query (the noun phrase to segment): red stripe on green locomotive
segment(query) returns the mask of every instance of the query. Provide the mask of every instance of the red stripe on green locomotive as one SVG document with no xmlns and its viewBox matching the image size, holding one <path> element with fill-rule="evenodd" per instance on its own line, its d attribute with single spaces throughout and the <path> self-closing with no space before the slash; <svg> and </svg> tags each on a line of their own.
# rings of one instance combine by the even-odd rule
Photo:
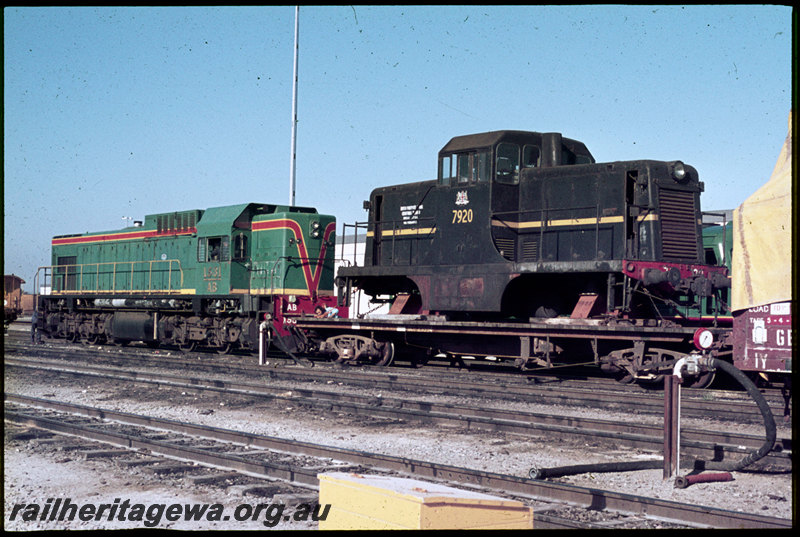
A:
<svg viewBox="0 0 800 537">
<path fill-rule="evenodd" d="M 250 280 L 250 288 L 257 293 L 272 293 L 307 297 L 333 296 L 333 270 L 335 231 L 335 220 L 332 216 L 320 215 L 315 212 L 294 214 L 280 213 L 259 216 L 253 219 L 252 226 L 253 254 L 251 259 Z"/>
<path fill-rule="evenodd" d="M 193 267 L 195 252 L 193 245 L 197 224 L 203 213 L 200 209 L 147 216 L 143 223 L 121 230 L 57 236 L 52 239 L 52 265 L 49 283 L 53 294 L 77 295 L 90 293 L 103 295 L 148 294 L 194 294 L 186 279 L 186 269 Z"/>
</svg>

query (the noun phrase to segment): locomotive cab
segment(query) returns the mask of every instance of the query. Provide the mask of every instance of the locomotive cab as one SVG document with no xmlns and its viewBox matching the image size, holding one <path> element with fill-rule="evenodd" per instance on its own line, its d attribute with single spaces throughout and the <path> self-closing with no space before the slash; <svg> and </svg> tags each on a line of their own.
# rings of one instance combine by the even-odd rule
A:
<svg viewBox="0 0 800 537">
<path fill-rule="evenodd" d="M 519 173 L 521 169 L 577 164 L 595 163 L 594 158 L 583 143 L 562 137 L 560 133 L 542 133 L 515 131 L 500 131 L 487 133 L 455 137 L 438 153 L 438 184 L 445 186 L 452 184 L 468 184 L 474 182 L 488 182 L 491 178 L 495 184 L 519 184 Z"/>
<path fill-rule="evenodd" d="M 470 191 L 458 191 L 456 204 L 464 204 L 463 208 L 454 211 L 454 222 L 472 221 L 476 210 L 490 218 L 492 241 L 499 255 L 509 261 L 515 261 L 518 248 L 524 247 L 504 228 L 513 226 L 510 222 L 519 220 L 519 211 L 524 204 L 521 191 L 521 177 L 527 170 L 594 163 L 594 158 L 583 143 L 564 137 L 559 133 L 542 133 L 515 131 L 501 131 L 453 138 L 439 153 L 439 168 L 438 185 L 454 188 L 467 188 L 471 185 L 484 182 L 488 184 L 488 200 L 481 199 L 476 208 L 468 208 Z"/>
</svg>

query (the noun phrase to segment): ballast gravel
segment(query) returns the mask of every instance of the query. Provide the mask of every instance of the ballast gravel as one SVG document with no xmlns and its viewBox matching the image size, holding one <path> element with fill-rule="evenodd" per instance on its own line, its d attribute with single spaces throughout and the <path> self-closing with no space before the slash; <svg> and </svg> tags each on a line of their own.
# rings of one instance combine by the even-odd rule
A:
<svg viewBox="0 0 800 537">
<path fill-rule="evenodd" d="M 396 422 L 352 416 L 342 412 L 311 411 L 293 400 L 292 388 L 309 386 L 276 381 L 272 384 L 286 388 L 285 398 L 267 401 L 233 395 L 186 392 L 175 388 L 159 389 L 37 373 L 32 375 L 13 370 L 5 371 L 5 391 L 70 402 L 327 445 L 526 477 L 531 467 L 545 468 L 579 464 L 657 459 L 660 455 L 622 446 L 615 449 L 564 439 L 534 438 L 505 433 L 468 431 L 458 427 Z M 143 527 L 134 523 L 101 521 L 63 523 L 8 521 L 10 511 L 16 503 L 46 502 L 47 498 L 68 497 L 74 502 L 112 503 L 115 498 L 126 498 L 143 503 L 222 503 L 232 512 L 241 503 L 265 501 L 242 496 L 236 490 L 190 485 L 131 475 L 127 470 L 108 463 L 72 459 L 56 453 L 37 452 L 23 442 L 7 442 L 4 450 L 5 530 L 77 529 L 103 529 Z M 795 505 L 792 473 L 734 472 L 732 481 L 695 484 L 685 489 L 676 489 L 672 479 L 664 480 L 660 469 L 629 472 L 584 474 L 554 479 L 561 483 L 768 516 L 791 519 Z M 601 418 L 631 421 L 631 417 L 605 411 L 528 404 L 431 395 L 423 397 L 414 398 L 474 406 L 485 405 L 556 414 L 569 413 Z M 159 527 L 194 530 L 211 529 L 268 529 L 261 520 L 242 522 L 163 522 Z M 330 383 L 324 388 L 391 398 L 391 393 Z M 283 520 L 274 529 L 316 529 L 316 522 Z M 779 436 L 791 436 L 790 424 L 779 423 Z M 724 429 L 731 425 L 703 420 L 704 427 Z M 759 434 L 758 427 L 748 427 L 748 432 Z"/>
</svg>

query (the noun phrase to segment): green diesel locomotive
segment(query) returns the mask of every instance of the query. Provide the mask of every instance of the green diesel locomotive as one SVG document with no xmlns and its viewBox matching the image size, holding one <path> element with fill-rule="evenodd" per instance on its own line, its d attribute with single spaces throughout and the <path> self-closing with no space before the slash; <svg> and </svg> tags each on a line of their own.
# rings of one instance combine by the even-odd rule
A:
<svg viewBox="0 0 800 537">
<path fill-rule="evenodd" d="M 226 353 L 234 349 L 256 350 L 264 333 L 279 343 L 288 335 L 297 316 L 313 314 L 316 307 L 333 307 L 337 301 L 333 291 L 334 271 L 335 217 L 318 214 L 315 208 L 250 203 L 230 206 L 149 215 L 135 226 L 113 231 L 57 236 L 52 239 L 52 265 L 38 269 L 36 287 L 45 289 L 38 302 L 42 332 L 51 336 L 94 343 L 108 342 L 122 345 L 132 341 L 143 341 L 151 345 L 166 344 L 188 351 L 200 346 Z"/>
</svg>

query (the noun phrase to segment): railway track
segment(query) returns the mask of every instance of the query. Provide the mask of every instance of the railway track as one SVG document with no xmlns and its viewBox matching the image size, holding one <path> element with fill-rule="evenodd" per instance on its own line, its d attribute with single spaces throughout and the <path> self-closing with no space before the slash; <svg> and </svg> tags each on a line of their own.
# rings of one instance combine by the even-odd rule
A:
<svg viewBox="0 0 800 537">
<path fill-rule="evenodd" d="M 302 388 L 266 385 L 262 382 L 244 381 L 221 377 L 211 379 L 185 373 L 145 372 L 111 366 L 65 365 L 61 362 L 7 358 L 5 362 L 6 369 L 19 369 L 34 374 L 48 373 L 107 381 L 141 383 L 180 390 L 207 391 L 286 401 L 325 414 L 345 412 L 351 415 L 413 423 L 435 424 L 460 427 L 465 430 L 499 431 L 533 437 L 563 438 L 568 437 L 609 447 L 624 446 L 659 453 L 663 446 L 663 426 L 645 424 L 635 421 L 626 422 L 486 407 L 457 405 L 395 397 L 364 395 L 315 387 Z M 761 436 L 683 427 L 681 431 L 682 454 L 707 460 L 718 459 L 730 460 L 740 458 L 761 446 L 764 440 Z M 791 438 L 779 438 L 773 452 L 758 463 L 760 467 L 791 469 L 792 461 Z"/>
<path fill-rule="evenodd" d="M 421 393 L 471 397 L 482 396 L 488 399 L 600 409 L 654 416 L 663 416 L 663 396 L 660 391 L 622 385 L 606 380 L 566 380 L 550 377 L 545 378 L 497 373 L 459 373 L 428 371 L 423 375 L 416 369 L 348 368 L 344 370 L 328 363 L 311 368 L 295 367 L 267 367 L 255 365 L 253 357 L 223 357 L 208 355 L 186 356 L 133 348 L 103 348 L 105 352 L 98 352 L 96 347 L 66 346 L 34 346 L 12 342 L 6 345 L 6 356 L 31 353 L 43 358 L 55 358 L 68 361 L 88 360 L 130 365 L 132 359 L 143 367 L 161 367 L 229 374 L 239 374 L 249 377 L 266 375 L 274 381 L 332 383 L 345 383 L 350 386 Z M 726 420 L 738 423 L 760 424 L 762 420 L 759 410 L 744 393 L 734 391 L 685 389 L 681 395 L 681 417 Z M 779 390 L 765 390 L 765 396 L 769 402 L 776 422 L 788 421 L 789 401 Z"/>
<path fill-rule="evenodd" d="M 530 479 L 411 459 L 304 442 L 113 410 L 6 393 L 4 399 L 6 422 L 82 437 L 132 450 L 145 450 L 149 453 L 262 477 L 313 488 L 318 486 L 318 474 L 325 471 L 349 470 L 399 473 L 417 478 L 438 481 L 471 489 L 485 490 L 508 497 L 526 498 L 536 502 L 536 528 L 576 526 L 575 520 L 594 518 L 597 513 L 607 514 L 616 527 L 647 527 L 649 521 L 667 521 L 675 527 L 700 528 L 791 528 L 793 521 L 754 514 L 736 512 Z M 590 522 L 576 527 L 610 527 Z M 576 510 L 593 515 L 575 515 Z"/>
</svg>

